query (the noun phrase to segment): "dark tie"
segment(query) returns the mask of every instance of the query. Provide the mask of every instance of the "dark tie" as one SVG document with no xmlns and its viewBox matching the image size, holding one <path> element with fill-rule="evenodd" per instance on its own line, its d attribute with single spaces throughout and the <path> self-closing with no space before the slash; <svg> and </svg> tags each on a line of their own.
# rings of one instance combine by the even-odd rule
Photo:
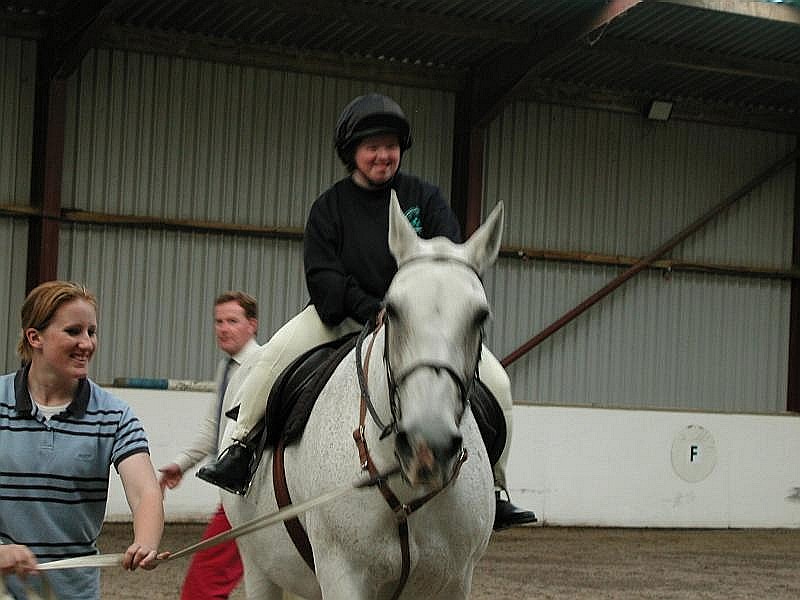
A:
<svg viewBox="0 0 800 600">
<path fill-rule="evenodd" d="M 214 453 L 217 454 L 218 450 L 219 435 L 222 427 L 222 420 L 224 416 L 223 410 L 225 393 L 228 385 L 232 366 L 237 364 L 233 357 L 229 357 L 226 363 L 218 390 L 217 421 L 217 427 L 216 434 L 217 446 Z"/>
</svg>

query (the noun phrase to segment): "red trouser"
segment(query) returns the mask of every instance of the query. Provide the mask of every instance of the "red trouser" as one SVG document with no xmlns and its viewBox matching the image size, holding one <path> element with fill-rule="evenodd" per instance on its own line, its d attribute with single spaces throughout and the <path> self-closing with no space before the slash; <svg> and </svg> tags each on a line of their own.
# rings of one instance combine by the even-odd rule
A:
<svg viewBox="0 0 800 600">
<path fill-rule="evenodd" d="M 231 540 L 195 553 L 193 557 L 185 578 L 181 594 L 181 600 L 226 600 L 243 577 L 243 565 L 235 541 Z M 232 528 L 221 505 L 218 505 L 217 510 L 203 534 L 202 539 L 206 539 Z"/>
</svg>

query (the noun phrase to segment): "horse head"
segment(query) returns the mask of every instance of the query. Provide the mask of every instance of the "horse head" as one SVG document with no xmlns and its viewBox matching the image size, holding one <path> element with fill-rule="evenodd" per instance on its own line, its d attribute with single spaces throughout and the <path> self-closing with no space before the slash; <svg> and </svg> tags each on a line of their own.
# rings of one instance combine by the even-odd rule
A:
<svg viewBox="0 0 800 600">
<path fill-rule="evenodd" d="M 464 244 L 456 244 L 443 237 L 426 240 L 419 238 L 403 213 L 392 190 L 389 224 L 389 247 L 399 267 L 385 297 L 385 358 L 389 380 L 391 406 L 396 425 L 395 452 L 406 480 L 412 485 L 442 487 L 450 481 L 461 462 L 463 443 L 460 426 L 476 376 L 482 344 L 483 325 L 491 313 L 481 278 L 484 271 L 494 263 L 499 252 L 503 223 L 503 205 L 499 202 L 484 224 Z"/>
</svg>

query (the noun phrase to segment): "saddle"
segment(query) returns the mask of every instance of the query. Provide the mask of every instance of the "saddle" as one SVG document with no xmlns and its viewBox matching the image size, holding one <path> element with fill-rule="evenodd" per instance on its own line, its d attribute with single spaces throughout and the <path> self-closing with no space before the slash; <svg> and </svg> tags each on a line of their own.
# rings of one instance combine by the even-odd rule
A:
<svg viewBox="0 0 800 600">
<path fill-rule="evenodd" d="M 251 475 L 255 472 L 264 449 L 268 447 L 275 448 L 282 439 L 284 446 L 293 443 L 301 436 L 317 398 L 323 387 L 339 364 L 355 345 L 358 333 L 353 333 L 310 349 L 291 362 L 277 378 L 269 394 L 266 413 L 243 441 L 249 447 L 255 449 L 254 460 L 250 467 Z M 238 405 L 225 412 L 227 417 L 236 420 L 240 409 Z"/>
</svg>

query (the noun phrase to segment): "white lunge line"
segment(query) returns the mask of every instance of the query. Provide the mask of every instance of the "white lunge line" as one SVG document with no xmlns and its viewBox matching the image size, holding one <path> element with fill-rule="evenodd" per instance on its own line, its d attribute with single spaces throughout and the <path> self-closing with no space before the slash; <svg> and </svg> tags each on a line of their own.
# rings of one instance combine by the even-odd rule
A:
<svg viewBox="0 0 800 600">
<path fill-rule="evenodd" d="M 254 519 L 222 533 L 169 554 L 157 562 L 165 562 L 185 556 L 255 531 L 298 516 L 315 507 L 333 500 L 355 489 L 374 486 L 399 472 L 400 468 L 396 466 L 382 474 L 354 483 L 349 483 L 327 492 L 311 500 L 285 507 L 275 512 Z M 100 568 L 120 566 L 125 554 L 116 553 L 71 558 L 40 564 L 38 570 L 44 571 L 49 570 L 94 567 Z"/>
</svg>

